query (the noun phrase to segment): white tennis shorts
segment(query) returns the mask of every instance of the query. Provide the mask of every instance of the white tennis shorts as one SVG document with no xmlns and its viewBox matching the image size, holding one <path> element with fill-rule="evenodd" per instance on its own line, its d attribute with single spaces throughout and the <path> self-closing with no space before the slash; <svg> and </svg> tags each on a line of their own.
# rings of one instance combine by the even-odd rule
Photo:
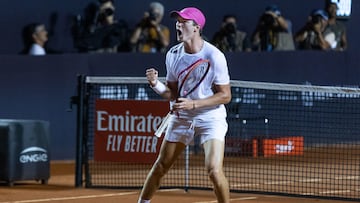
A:
<svg viewBox="0 0 360 203">
<path fill-rule="evenodd" d="M 225 136 L 228 129 L 228 125 L 225 118 L 219 119 L 215 118 L 211 119 L 203 120 L 196 119 L 192 120 L 182 118 L 174 117 L 168 126 L 165 135 L 165 140 L 172 142 L 180 142 L 186 144 L 184 145 L 189 145 L 193 140 L 195 136 L 200 136 L 200 143 L 202 144 L 207 141 L 211 139 L 216 139 L 222 141 L 224 141 Z"/>
</svg>

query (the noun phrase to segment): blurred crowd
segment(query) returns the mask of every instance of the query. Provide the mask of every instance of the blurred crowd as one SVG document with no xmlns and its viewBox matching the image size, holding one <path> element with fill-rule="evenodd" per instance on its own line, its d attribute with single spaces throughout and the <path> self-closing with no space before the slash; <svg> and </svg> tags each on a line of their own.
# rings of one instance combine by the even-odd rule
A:
<svg viewBox="0 0 360 203">
<path fill-rule="evenodd" d="M 312 10 L 309 14 L 308 19 L 300 29 L 294 32 L 291 20 L 282 14 L 281 9 L 276 5 L 269 5 L 265 7 L 263 12 L 259 16 L 257 24 L 254 31 L 250 33 L 239 29 L 239 23 L 236 14 L 228 14 L 224 15 L 220 26 L 213 36 L 204 36 L 205 39 L 224 52 L 240 52 L 273 51 L 306 50 L 341 51 L 346 50 L 347 46 L 346 27 L 344 23 L 338 20 L 336 15 L 338 8 L 337 4 L 329 2 L 324 9 L 320 8 Z M 163 4 L 156 2 L 149 3 L 148 7 L 134 28 L 130 27 L 126 21 L 115 18 L 116 8 L 113 0 L 97 0 L 97 2 L 90 3 L 85 9 L 84 15 L 76 15 L 72 29 L 72 35 L 75 47 L 79 53 L 109 53 L 130 52 L 153 53 L 165 53 L 168 49 L 170 45 L 170 29 L 162 23 L 165 11 Z M 31 55 L 43 55 L 51 53 L 60 53 L 53 50 L 48 49 L 46 45 L 48 40 L 48 32 L 44 24 L 40 23 L 30 23 L 23 28 L 22 36 L 24 45 L 23 50 L 19 53 Z"/>
</svg>

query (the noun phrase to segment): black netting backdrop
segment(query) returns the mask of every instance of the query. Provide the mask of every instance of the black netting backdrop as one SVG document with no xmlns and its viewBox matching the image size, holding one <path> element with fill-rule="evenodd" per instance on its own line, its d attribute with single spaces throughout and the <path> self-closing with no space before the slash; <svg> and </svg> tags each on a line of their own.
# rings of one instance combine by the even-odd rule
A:
<svg viewBox="0 0 360 203">
<path fill-rule="evenodd" d="M 230 184 L 231 192 L 254 192 L 344 199 L 355 200 L 360 200 L 360 89 L 356 88 L 332 87 L 323 87 L 307 85 L 294 85 L 237 81 L 232 81 L 232 101 L 227 105 L 229 129 L 226 138 L 225 158 L 224 162 L 225 172 Z M 85 145 L 84 150 L 85 182 L 87 187 L 122 188 L 141 188 L 151 164 L 138 164 L 114 162 L 97 162 L 93 160 L 94 148 L 94 138 L 95 100 L 100 98 L 118 100 L 162 100 L 159 96 L 150 89 L 144 78 L 98 77 L 87 77 L 84 83 L 85 89 L 84 109 L 85 113 L 84 137 Z M 212 188 L 204 167 L 204 153 L 196 137 L 194 144 L 190 145 L 165 177 L 162 183 L 162 188 L 208 189 Z"/>
</svg>

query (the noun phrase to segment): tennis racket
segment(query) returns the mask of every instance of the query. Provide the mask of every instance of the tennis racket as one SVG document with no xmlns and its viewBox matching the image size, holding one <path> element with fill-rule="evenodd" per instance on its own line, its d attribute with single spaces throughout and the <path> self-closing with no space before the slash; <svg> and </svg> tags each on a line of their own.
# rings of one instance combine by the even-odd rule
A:
<svg viewBox="0 0 360 203">
<path fill-rule="evenodd" d="M 179 82 L 178 97 L 180 97 L 184 98 L 191 94 L 195 89 L 199 87 L 199 86 L 203 81 L 208 73 L 210 68 L 210 64 L 209 60 L 204 59 L 200 59 L 195 62 L 179 73 L 178 78 Z"/>
<path fill-rule="evenodd" d="M 210 64 L 209 60 L 203 59 L 199 59 L 179 73 L 178 77 L 179 83 L 178 93 L 178 97 L 182 97 L 184 98 L 191 94 L 203 81 L 208 73 L 210 68 Z M 161 137 L 162 134 L 167 127 L 170 122 L 175 116 L 171 110 L 162 121 L 162 122 L 159 127 L 155 133 L 156 137 Z"/>
</svg>

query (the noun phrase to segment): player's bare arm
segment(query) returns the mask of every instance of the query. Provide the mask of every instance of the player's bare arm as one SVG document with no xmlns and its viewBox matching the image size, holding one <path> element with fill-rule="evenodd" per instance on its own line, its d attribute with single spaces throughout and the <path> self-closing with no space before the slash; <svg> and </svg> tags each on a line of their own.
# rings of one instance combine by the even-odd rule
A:
<svg viewBox="0 0 360 203">
<path fill-rule="evenodd" d="M 178 82 L 173 82 L 167 81 L 167 85 L 170 90 L 171 93 L 170 100 L 176 100 L 178 96 Z"/>
</svg>

